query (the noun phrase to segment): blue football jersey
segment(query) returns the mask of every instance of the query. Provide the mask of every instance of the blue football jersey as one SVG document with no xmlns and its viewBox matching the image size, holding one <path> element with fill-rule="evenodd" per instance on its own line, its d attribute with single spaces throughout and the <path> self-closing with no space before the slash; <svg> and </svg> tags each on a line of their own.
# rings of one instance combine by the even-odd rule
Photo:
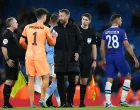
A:
<svg viewBox="0 0 140 110">
<path fill-rule="evenodd" d="M 106 44 L 107 50 L 108 55 L 112 54 L 113 55 L 123 55 L 123 41 L 126 40 L 127 40 L 127 36 L 124 30 L 116 26 L 111 26 L 111 27 L 104 31 L 102 36 L 102 40 L 105 40 Z"/>
</svg>

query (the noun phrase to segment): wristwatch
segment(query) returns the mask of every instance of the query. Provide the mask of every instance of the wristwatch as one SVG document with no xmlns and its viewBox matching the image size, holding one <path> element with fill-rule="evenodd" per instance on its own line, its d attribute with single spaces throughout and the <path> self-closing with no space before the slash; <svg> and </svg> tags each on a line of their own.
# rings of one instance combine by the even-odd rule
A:
<svg viewBox="0 0 140 110">
<path fill-rule="evenodd" d="M 6 59 L 4 60 L 7 61 L 10 59 L 8 58 Z"/>
</svg>

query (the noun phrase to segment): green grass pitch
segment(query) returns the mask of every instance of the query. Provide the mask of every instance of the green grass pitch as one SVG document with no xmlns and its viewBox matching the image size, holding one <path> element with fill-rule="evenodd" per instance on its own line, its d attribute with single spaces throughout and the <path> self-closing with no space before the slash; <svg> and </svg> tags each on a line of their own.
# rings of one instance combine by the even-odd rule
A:
<svg viewBox="0 0 140 110">
<path fill-rule="evenodd" d="M 96 107 L 91 107 L 81 108 L 75 107 L 77 108 L 26 108 L 28 107 L 24 108 L 13 108 L 13 110 L 45 110 L 45 109 L 48 110 L 46 109 L 51 110 L 140 110 L 140 106 L 138 107 L 118 107 L 108 108 L 102 107 L 98 107 L 94 106 Z M 12 110 L 12 109 L 5 108 L 7 109 L 0 108 L 0 110 Z"/>
</svg>

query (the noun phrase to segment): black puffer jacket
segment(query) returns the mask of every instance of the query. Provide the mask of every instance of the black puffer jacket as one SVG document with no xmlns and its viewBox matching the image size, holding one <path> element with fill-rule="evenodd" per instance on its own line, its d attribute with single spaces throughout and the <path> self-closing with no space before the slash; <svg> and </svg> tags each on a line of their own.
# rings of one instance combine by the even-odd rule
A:
<svg viewBox="0 0 140 110">
<path fill-rule="evenodd" d="M 58 24 L 54 29 L 58 34 L 57 41 L 56 39 L 56 44 L 54 48 L 54 57 L 55 69 L 55 73 L 59 73 L 59 72 L 63 73 L 74 72 L 74 73 L 76 72 L 80 72 L 79 63 L 78 61 L 75 61 L 74 56 L 75 53 L 79 53 L 80 54 L 82 50 L 83 44 L 83 42 L 80 31 L 76 24 L 74 22 L 70 21 L 69 22 L 66 26 L 65 28 L 59 21 Z"/>
</svg>

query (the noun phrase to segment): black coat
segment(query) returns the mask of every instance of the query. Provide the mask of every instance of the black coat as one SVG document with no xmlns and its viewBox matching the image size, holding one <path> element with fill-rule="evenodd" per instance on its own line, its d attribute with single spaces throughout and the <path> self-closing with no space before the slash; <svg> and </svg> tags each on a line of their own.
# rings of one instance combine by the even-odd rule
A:
<svg viewBox="0 0 140 110">
<path fill-rule="evenodd" d="M 54 56 L 55 70 L 54 68 L 55 73 L 60 73 L 58 72 L 65 73 L 73 72 L 75 73 L 80 72 L 79 63 L 78 61 L 75 61 L 74 56 L 75 53 L 79 53 L 80 54 L 82 50 L 83 44 L 83 42 L 80 30 L 79 29 L 75 23 L 71 21 L 69 21 L 69 22 L 66 26 L 65 28 L 59 21 L 58 24 L 54 29 L 58 34 L 57 41 L 56 39 L 56 44 L 54 48 Z"/>
</svg>

